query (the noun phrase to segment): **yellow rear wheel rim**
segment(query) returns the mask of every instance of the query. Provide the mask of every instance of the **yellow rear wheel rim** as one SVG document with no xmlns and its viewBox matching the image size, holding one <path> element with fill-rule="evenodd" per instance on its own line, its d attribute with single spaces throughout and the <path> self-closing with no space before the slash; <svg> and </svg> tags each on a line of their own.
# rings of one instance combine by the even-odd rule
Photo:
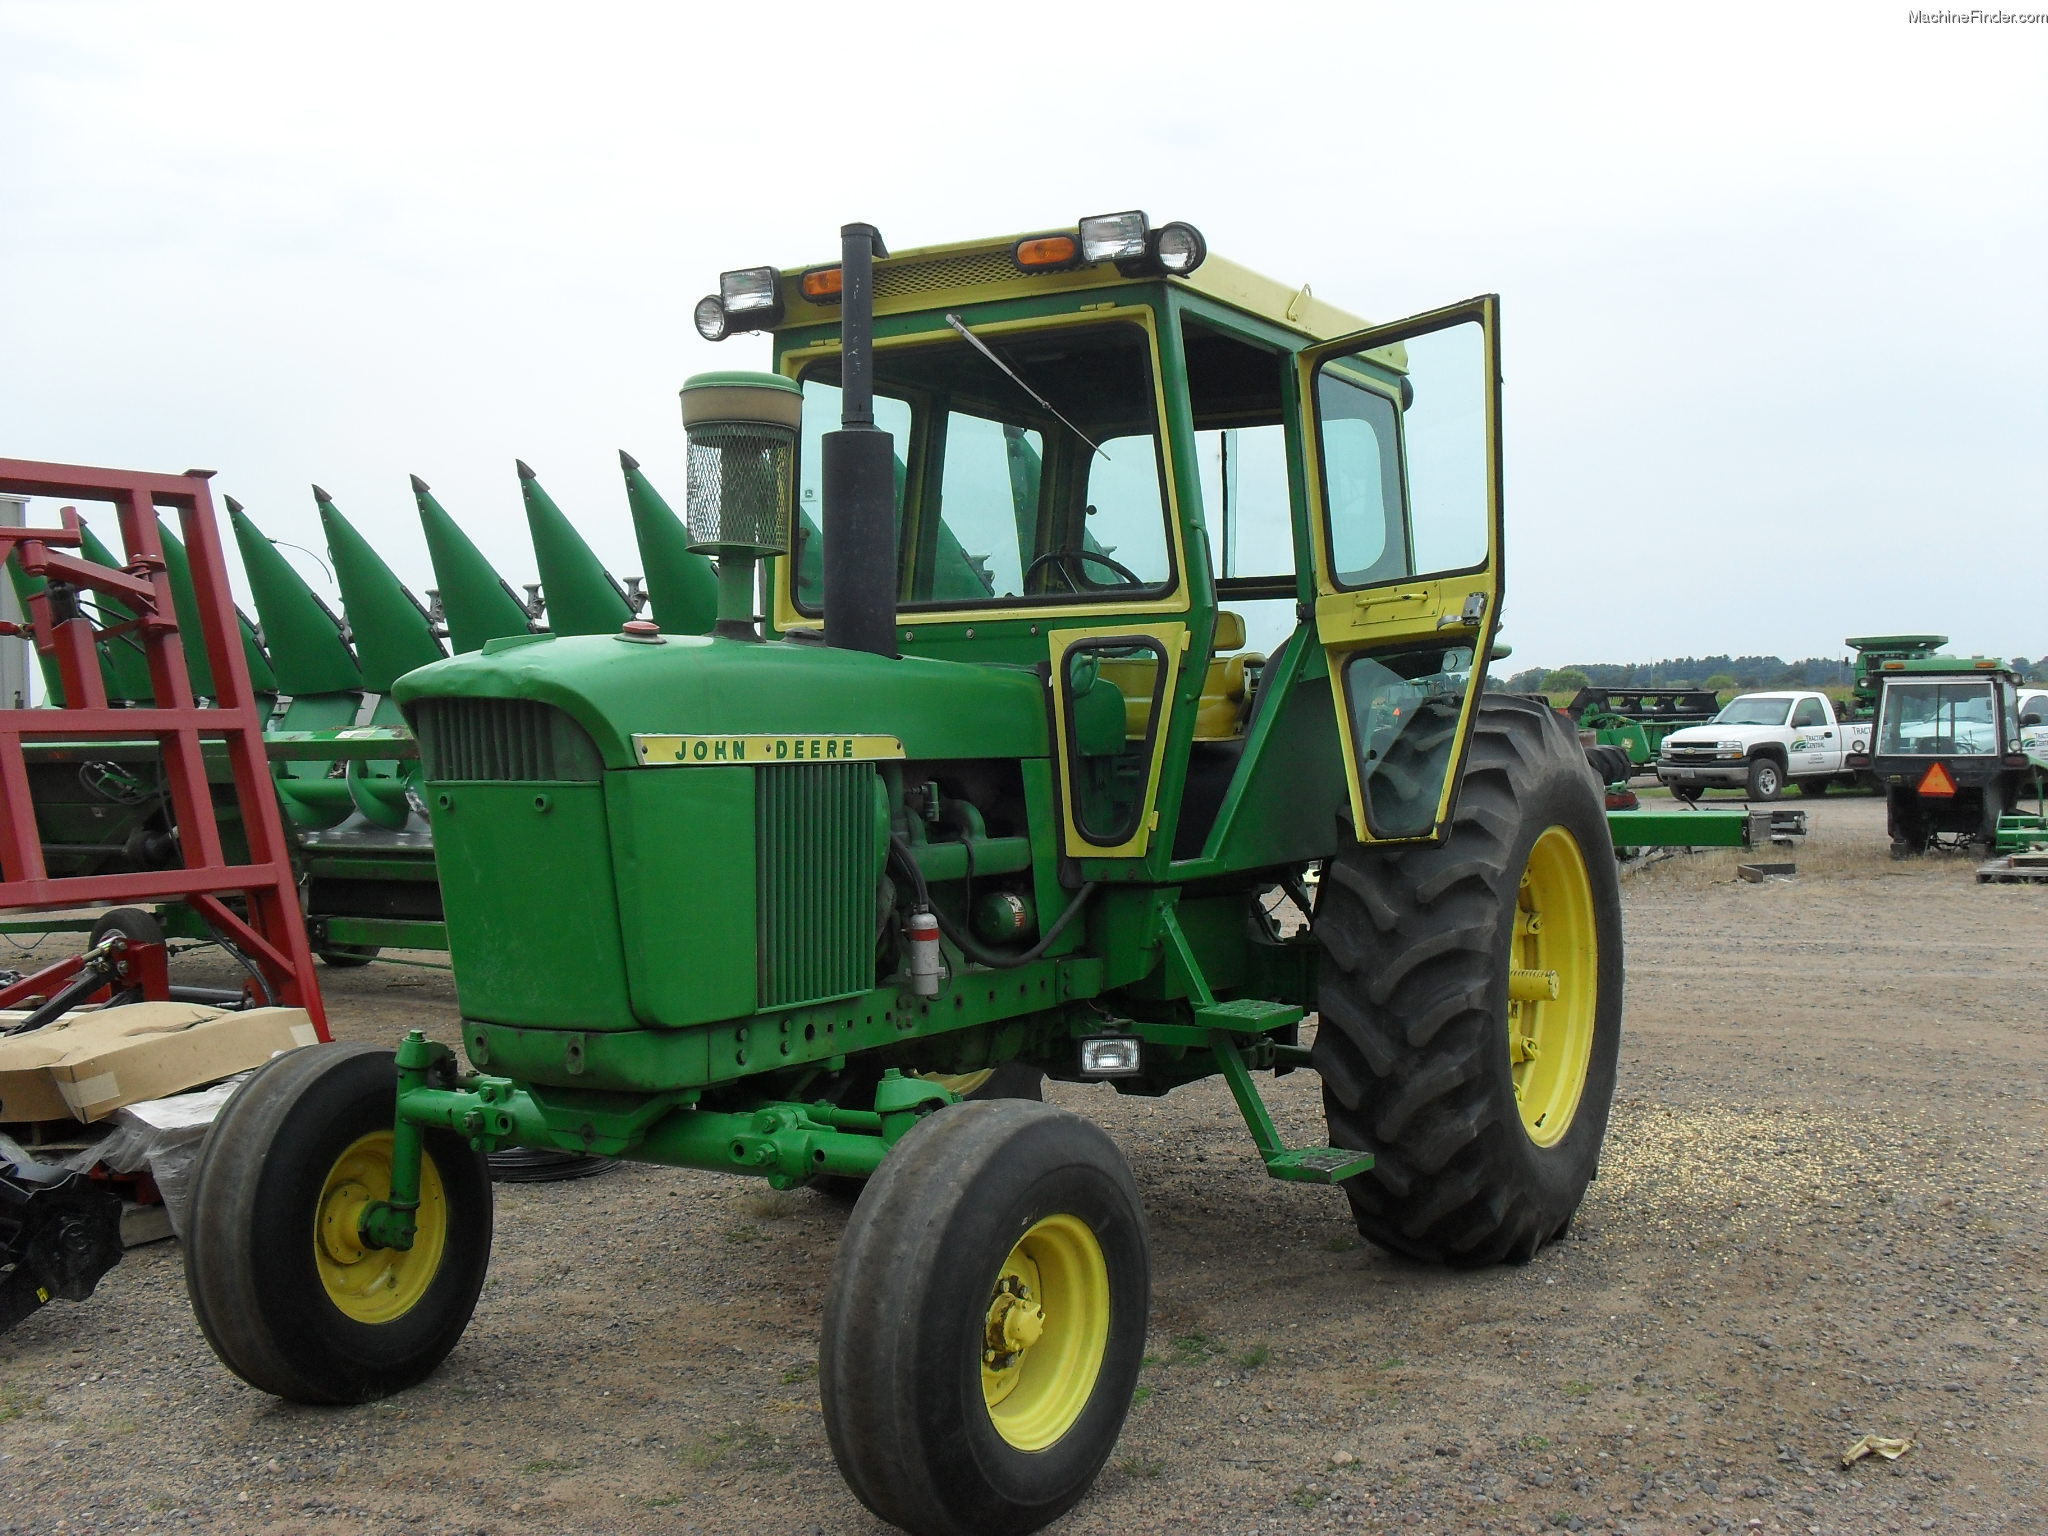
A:
<svg viewBox="0 0 2048 1536">
<path fill-rule="evenodd" d="M 992 1292 L 981 1339 L 981 1378 L 985 1404 L 997 1433 L 1017 1450 L 1038 1451 L 1054 1444 L 1075 1425 L 1092 1395 L 1106 1351 L 1111 1310 L 1107 1266 L 1099 1242 L 1085 1222 L 1071 1215 L 1054 1215 L 1035 1223 L 1009 1252 Z"/>
<path fill-rule="evenodd" d="M 361 1136 L 339 1155 L 322 1185 L 314 1235 L 316 1270 L 327 1298 L 350 1320 L 374 1326 L 396 1321 L 420 1302 L 439 1270 L 447 1238 L 447 1201 L 433 1159 L 422 1157 L 421 1196 L 412 1248 L 404 1250 L 372 1247 L 363 1240 L 360 1223 L 368 1205 L 390 1198 L 394 1135 L 388 1129 Z"/>
<path fill-rule="evenodd" d="M 1584 1091 L 1590 1061 L 1598 1003 L 1598 940 L 1588 868 L 1576 839 L 1562 826 L 1552 825 L 1535 840 L 1518 891 L 1511 951 L 1507 1035 L 1515 1095 L 1524 1131 L 1538 1147 L 1555 1145 L 1569 1130 Z"/>
</svg>

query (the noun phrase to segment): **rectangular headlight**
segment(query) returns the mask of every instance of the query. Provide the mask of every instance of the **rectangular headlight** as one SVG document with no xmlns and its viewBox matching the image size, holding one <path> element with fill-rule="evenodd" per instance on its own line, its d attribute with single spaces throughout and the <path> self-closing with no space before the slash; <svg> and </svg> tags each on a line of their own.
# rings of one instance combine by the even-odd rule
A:
<svg viewBox="0 0 2048 1536">
<path fill-rule="evenodd" d="M 1105 1077 L 1135 1075 L 1141 1071 L 1141 1047 L 1138 1038 L 1103 1036 L 1083 1039 L 1080 1043 L 1080 1070 L 1084 1076 Z"/>
<path fill-rule="evenodd" d="M 778 273 L 772 266 L 724 272 L 720 276 L 720 296 L 726 312 L 732 316 L 753 315 L 776 310 L 780 304 Z"/>
<path fill-rule="evenodd" d="M 1148 220 L 1142 210 L 1083 218 L 1079 223 L 1082 260 L 1090 264 L 1108 261 L 1137 261 L 1147 255 Z"/>
</svg>

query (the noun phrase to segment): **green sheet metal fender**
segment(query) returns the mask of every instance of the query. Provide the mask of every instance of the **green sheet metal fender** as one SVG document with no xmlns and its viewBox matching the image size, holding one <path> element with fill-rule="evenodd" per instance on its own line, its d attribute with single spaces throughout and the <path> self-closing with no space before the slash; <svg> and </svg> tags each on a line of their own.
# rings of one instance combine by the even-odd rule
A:
<svg viewBox="0 0 2048 1536">
<path fill-rule="evenodd" d="M 1022 758 L 1048 755 L 1048 729 L 1043 686 L 1036 672 L 1020 667 L 885 657 L 800 642 L 753 643 L 708 636 L 671 635 L 654 644 L 608 636 L 563 637 L 541 635 L 493 640 L 482 652 L 450 658 L 412 671 L 397 682 L 394 695 L 411 720 L 413 704 L 429 698 L 522 698 L 559 707 L 588 731 L 608 769 L 636 767 L 635 735 L 893 735 L 910 758 Z"/>
</svg>

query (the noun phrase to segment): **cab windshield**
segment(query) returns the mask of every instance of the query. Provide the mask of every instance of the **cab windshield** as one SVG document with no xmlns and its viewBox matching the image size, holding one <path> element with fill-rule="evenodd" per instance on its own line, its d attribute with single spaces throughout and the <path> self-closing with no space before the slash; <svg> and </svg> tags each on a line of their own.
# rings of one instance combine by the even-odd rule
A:
<svg viewBox="0 0 2048 1536">
<path fill-rule="evenodd" d="M 1998 750 L 1992 685 L 1985 683 L 1886 683 L 1876 751 L 1880 754 L 1921 755 L 1990 755 Z"/>
<path fill-rule="evenodd" d="M 1169 590 L 1176 581 L 1148 334 L 1135 324 L 1068 325 L 1014 335 L 977 325 L 974 333 L 1008 365 L 1009 373 L 952 331 L 930 342 L 879 347 L 875 355 L 875 424 L 893 435 L 896 458 L 900 607 L 907 609 L 1075 602 Z M 835 356 L 806 369 L 794 557 L 796 605 L 808 614 L 821 612 L 823 531 L 821 439 L 840 425 L 839 361 Z"/>
<path fill-rule="evenodd" d="M 1788 697 L 1750 697 L 1733 700 L 1713 717 L 1712 723 L 1733 725 L 1781 726 L 1787 722 L 1792 702 Z"/>
</svg>

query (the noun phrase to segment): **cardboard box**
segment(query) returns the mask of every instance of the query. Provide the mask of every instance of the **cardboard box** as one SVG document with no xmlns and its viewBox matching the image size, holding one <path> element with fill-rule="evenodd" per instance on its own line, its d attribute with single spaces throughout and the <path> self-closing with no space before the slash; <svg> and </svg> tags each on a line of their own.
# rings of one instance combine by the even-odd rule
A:
<svg viewBox="0 0 2048 1536">
<path fill-rule="evenodd" d="M 125 1105 L 195 1088 L 262 1064 L 276 1053 L 315 1043 L 317 1036 L 304 1009 L 273 1007 L 234 1012 L 181 1003 L 157 1002 L 74 1012 L 30 1034 L 0 1038 L 0 1122 L 65 1120 L 96 1121 Z"/>
</svg>

